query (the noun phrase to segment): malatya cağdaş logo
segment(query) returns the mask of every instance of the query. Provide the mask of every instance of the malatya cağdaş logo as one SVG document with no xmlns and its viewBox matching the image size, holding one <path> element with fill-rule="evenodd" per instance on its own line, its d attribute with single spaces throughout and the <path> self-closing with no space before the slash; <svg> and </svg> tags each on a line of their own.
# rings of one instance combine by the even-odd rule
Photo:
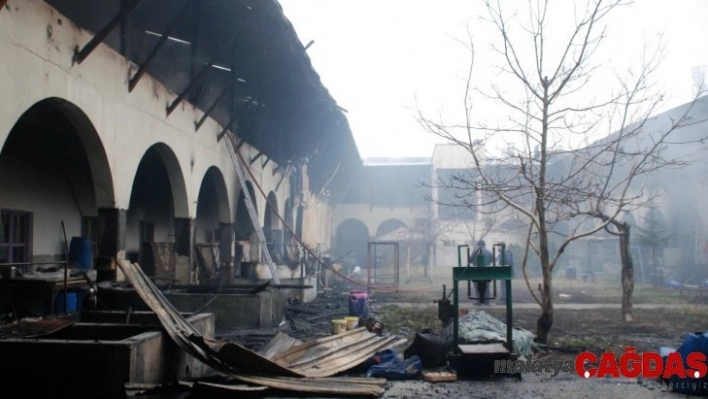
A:
<svg viewBox="0 0 708 399">
<path fill-rule="evenodd" d="M 679 352 L 669 353 L 665 361 L 659 353 L 653 352 L 636 353 L 634 347 L 627 347 L 618 360 L 615 354 L 610 352 L 604 353 L 599 358 L 592 352 L 582 352 L 575 358 L 575 370 L 578 375 L 585 378 L 623 377 L 628 378 L 642 377 L 646 379 L 657 378 L 667 379 L 673 377 L 698 379 L 706 376 L 708 369 L 706 362 L 706 354 L 699 352 L 690 352 L 684 360 Z M 586 368 L 586 364 L 598 364 Z"/>
</svg>

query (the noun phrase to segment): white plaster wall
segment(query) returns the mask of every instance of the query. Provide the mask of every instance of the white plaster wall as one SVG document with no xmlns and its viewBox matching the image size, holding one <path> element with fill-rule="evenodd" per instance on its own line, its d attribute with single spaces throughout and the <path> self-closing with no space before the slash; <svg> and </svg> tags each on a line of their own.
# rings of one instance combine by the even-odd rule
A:
<svg viewBox="0 0 708 399">
<path fill-rule="evenodd" d="M 331 208 L 327 203 L 318 201 L 313 195 L 305 195 L 305 207 L 303 213 L 303 241 L 313 246 L 313 249 L 322 252 L 331 249 L 331 223 L 327 223 L 331 218 Z"/>
<path fill-rule="evenodd" d="M 0 186 L 2 190 L 2 199 L 0 207 L 7 209 L 26 211 L 33 211 L 33 225 L 37 227 L 33 228 L 33 253 L 36 258 L 48 258 L 55 254 L 65 253 L 65 244 L 61 224 L 63 220 L 67 233 L 67 239 L 69 243 L 73 235 L 79 235 L 81 228 L 81 217 L 83 212 L 85 216 L 95 216 L 96 209 L 79 209 L 66 183 L 65 176 L 47 173 L 39 173 L 35 170 L 30 170 L 0 164 Z M 85 190 L 76 190 L 79 203 L 86 202 Z M 53 203 L 52 207 L 43 206 L 47 198 L 51 198 Z M 27 191 L 32 195 L 24 195 Z"/>
<path fill-rule="evenodd" d="M 95 128 L 105 151 L 113 182 L 115 196 L 110 203 L 98 203 L 99 207 L 128 208 L 133 181 L 142 156 L 155 143 L 164 143 L 170 147 L 178 161 L 185 193 L 176 205 L 175 217 L 195 217 L 197 200 L 202 180 L 209 167 L 216 166 L 223 174 L 228 192 L 231 218 L 235 217 L 238 188 L 237 178 L 224 142 L 217 143 L 216 138 L 222 127 L 209 118 L 198 132 L 194 132 L 194 121 L 202 116 L 202 112 L 185 101 L 167 118 L 165 108 L 176 96 L 148 75 L 143 77 L 132 93 L 128 93 L 127 82 L 130 75 L 128 61 L 105 45 L 99 45 L 82 64 L 72 65 L 74 47 L 83 47 L 93 35 L 81 30 L 41 0 L 9 0 L 6 7 L 0 11 L 0 86 L 6 98 L 0 110 L 0 146 L 4 144 L 14 124 L 23 113 L 34 104 L 46 98 L 57 97 L 71 102 L 84 112 Z M 257 183 L 267 192 L 275 189 L 282 173 L 272 174 L 275 163 L 271 161 L 262 169 L 260 160 L 251 165 Z M 288 182 L 286 178 L 277 192 L 279 207 L 283 207 L 288 194 Z M 256 189 L 259 224 L 263 224 L 265 200 Z M 80 234 L 80 223 L 72 218 L 67 224 L 67 235 Z M 240 149 L 246 161 L 256 155 L 256 150 L 246 145 Z M 57 205 L 49 212 L 68 215 L 67 205 Z M 35 248 L 42 248 L 45 237 L 35 235 Z M 35 219 L 35 226 L 45 217 Z M 47 204 L 36 204 L 35 209 Z"/>
</svg>

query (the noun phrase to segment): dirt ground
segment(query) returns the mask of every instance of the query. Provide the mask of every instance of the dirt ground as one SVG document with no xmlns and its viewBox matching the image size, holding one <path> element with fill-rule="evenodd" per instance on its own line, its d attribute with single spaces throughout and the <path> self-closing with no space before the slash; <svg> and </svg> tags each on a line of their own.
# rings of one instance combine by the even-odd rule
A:
<svg viewBox="0 0 708 399">
<path fill-rule="evenodd" d="M 555 283 L 556 294 L 566 294 L 556 298 L 555 318 L 546 350 L 535 358 L 574 359 L 576 354 L 586 350 L 599 354 L 609 350 L 621 355 L 626 347 L 635 347 L 638 352 L 658 351 L 661 346 L 678 347 L 686 333 L 708 331 L 708 296 L 702 292 L 685 292 L 649 286 L 637 286 L 634 297 L 634 322 L 626 323 L 621 320 L 619 306 L 622 291 L 611 282 L 585 283 L 560 279 Z M 546 373 L 524 373 L 521 379 L 503 376 L 477 380 L 460 380 L 456 382 L 432 384 L 424 381 L 392 381 L 384 398 L 449 398 L 454 397 L 477 398 L 548 398 L 575 397 L 579 398 L 620 397 L 627 399 L 642 398 L 681 398 L 689 396 L 671 391 L 669 387 L 657 381 L 602 379 L 581 379 L 574 373 L 561 373 L 554 377 Z M 437 307 L 433 302 L 442 296 L 442 289 L 426 291 L 374 292 L 371 296 L 373 312 L 383 320 L 389 331 L 410 337 L 426 327 L 438 332 L 441 326 L 437 318 Z M 514 292 L 513 325 L 535 332 L 539 310 L 523 282 L 514 280 Z M 506 309 L 499 305 L 479 306 L 464 299 L 460 304 L 467 309 L 483 310 L 504 321 Z"/>
<path fill-rule="evenodd" d="M 635 294 L 635 322 L 627 323 L 621 321 L 619 307 L 621 292 L 613 281 L 586 283 L 561 280 L 556 280 L 555 293 L 565 295 L 556 298 L 555 319 L 548 344 L 544 351 L 535 355 L 535 359 L 571 360 L 582 351 L 623 353 L 625 347 L 632 346 L 639 352 L 656 351 L 662 346 L 679 347 L 686 332 L 708 331 L 708 302 L 704 293 L 686 292 L 638 285 Z M 683 398 L 688 396 L 670 391 L 669 387 L 657 381 L 614 379 L 581 379 L 574 372 L 555 375 L 543 373 L 523 373 L 521 377 L 495 376 L 475 380 L 463 379 L 453 382 L 435 384 L 419 380 L 389 381 L 384 398 L 408 399 L 421 398 L 586 398 Z M 385 332 L 408 338 L 410 343 L 418 330 L 430 329 L 439 334 L 442 325 L 437 317 L 436 300 L 443 296 L 441 280 L 421 285 L 401 285 L 398 292 L 388 290 L 374 291 L 369 293 L 371 315 L 385 325 Z M 348 314 L 348 291 L 359 287 L 341 284 L 309 304 L 294 303 L 289 305 L 288 315 L 280 327 L 269 331 L 235 331 L 219 332 L 219 338 L 236 341 L 256 350 L 267 342 L 277 330 L 304 340 L 314 339 L 331 334 L 331 319 Z M 514 280 L 514 292 L 513 325 L 534 332 L 539 310 L 522 280 Z M 463 309 L 482 310 L 505 321 L 505 308 L 498 304 L 479 306 L 464 298 L 460 303 Z M 362 370 L 348 373 L 353 376 L 363 376 Z M 193 395 L 180 397 L 201 397 Z M 285 396 L 266 396 L 270 398 Z"/>
</svg>

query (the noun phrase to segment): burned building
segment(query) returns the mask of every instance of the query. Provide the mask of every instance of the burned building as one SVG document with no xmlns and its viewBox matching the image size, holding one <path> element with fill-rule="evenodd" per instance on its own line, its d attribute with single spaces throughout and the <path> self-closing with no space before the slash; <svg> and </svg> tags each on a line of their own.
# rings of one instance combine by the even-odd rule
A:
<svg viewBox="0 0 708 399">
<path fill-rule="evenodd" d="M 299 38 L 277 1 L 118 1 L 12 0 L 0 2 L 1 87 L 6 95 L 0 118 L 0 204 L 1 214 L 0 265 L 17 265 L 20 273 L 34 266 L 67 260 L 70 245 L 79 238 L 91 255 L 91 269 L 98 271 L 99 279 L 117 279 L 115 259 L 124 258 L 141 263 L 148 274 L 188 284 L 214 276 L 204 275 L 198 263 L 203 246 L 216 255 L 211 266 L 219 269 L 219 283 L 228 284 L 244 276 L 240 261 L 261 262 L 259 246 L 245 196 L 251 199 L 273 260 L 281 265 L 298 263 L 288 243 L 328 250 L 330 204 L 338 198 L 351 173 L 361 162 L 345 115 L 319 79 Z M 235 167 L 236 159 L 242 164 L 243 184 Z"/>
</svg>

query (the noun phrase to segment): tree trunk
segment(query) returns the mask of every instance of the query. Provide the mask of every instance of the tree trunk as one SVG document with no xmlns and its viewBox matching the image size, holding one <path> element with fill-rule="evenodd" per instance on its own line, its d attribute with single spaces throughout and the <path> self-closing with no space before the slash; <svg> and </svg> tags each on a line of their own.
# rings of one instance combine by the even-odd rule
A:
<svg viewBox="0 0 708 399">
<path fill-rule="evenodd" d="M 633 262 L 629 246 L 630 240 L 630 227 L 626 222 L 617 224 L 619 235 L 620 252 L 622 267 L 621 279 L 622 281 L 622 317 L 625 322 L 633 322 L 632 307 L 632 297 L 634 285 L 634 275 Z"/>
<path fill-rule="evenodd" d="M 553 323 L 554 314 L 552 290 L 551 273 L 550 268 L 543 268 L 543 283 L 540 287 L 541 291 L 541 314 L 537 322 L 537 336 L 536 341 L 540 343 L 547 343 L 548 339 L 548 335 Z"/>
<path fill-rule="evenodd" d="M 554 315 L 552 281 L 552 271 L 548 259 L 547 252 L 544 254 L 544 247 L 547 251 L 547 239 L 544 239 L 544 234 L 541 234 L 541 258 L 542 262 L 545 260 L 542 267 L 543 282 L 540 286 L 541 302 L 541 314 L 537 322 L 537 342 L 542 343 L 547 343 L 548 339 L 548 334 L 552 326 Z"/>
</svg>

